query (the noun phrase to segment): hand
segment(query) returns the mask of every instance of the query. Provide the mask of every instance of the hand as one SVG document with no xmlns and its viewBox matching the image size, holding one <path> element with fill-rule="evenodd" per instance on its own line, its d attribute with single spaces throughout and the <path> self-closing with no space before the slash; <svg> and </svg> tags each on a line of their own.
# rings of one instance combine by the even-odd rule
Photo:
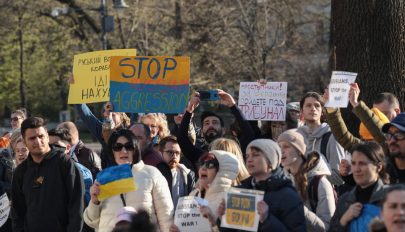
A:
<svg viewBox="0 0 405 232">
<path fill-rule="evenodd" d="M 350 84 L 349 96 L 349 100 L 352 106 L 355 107 L 359 104 L 358 102 L 358 98 L 360 93 L 360 89 L 357 83 L 354 83 Z"/>
<path fill-rule="evenodd" d="M 348 160 L 344 159 L 342 159 L 339 166 L 339 172 L 341 176 L 348 176 L 350 172 L 351 168 L 351 166 Z"/>
<path fill-rule="evenodd" d="M 99 187 L 100 185 L 96 180 L 92 186 L 91 185 L 90 192 L 92 204 L 93 203 L 97 205 L 101 203 L 100 202 L 98 198 L 99 193 L 100 195 L 100 191 Z"/>
<path fill-rule="evenodd" d="M 265 79 L 260 79 L 256 82 L 258 82 L 258 84 L 262 85 L 266 85 L 267 84 L 267 80 Z"/>
<path fill-rule="evenodd" d="M 183 114 L 179 114 L 175 116 L 174 117 L 174 121 L 176 125 L 180 125 L 184 115 Z"/>
<path fill-rule="evenodd" d="M 329 89 L 327 88 L 324 89 L 324 95 L 323 93 L 322 97 L 324 101 L 324 103 L 327 103 L 329 100 Z"/>
<path fill-rule="evenodd" d="M 113 104 L 110 102 L 106 102 L 104 105 L 103 117 L 106 119 L 112 120 L 112 118 Z"/>
<path fill-rule="evenodd" d="M 70 76 L 69 77 L 67 81 L 68 85 L 73 84 L 75 83 L 73 74 Z"/>
<path fill-rule="evenodd" d="M 207 218 L 211 225 L 211 226 L 215 226 L 216 224 L 216 219 L 211 210 L 208 206 L 202 206 L 201 204 L 200 209 L 200 211 L 203 217 Z"/>
<path fill-rule="evenodd" d="M 180 229 L 174 224 L 172 224 L 169 229 L 169 232 L 180 232 Z"/>
<path fill-rule="evenodd" d="M 355 218 L 356 218 L 360 215 L 362 208 L 363 207 L 361 203 L 357 202 L 358 203 L 351 204 L 350 206 L 343 215 L 340 220 L 340 224 L 343 226 L 345 226 L 351 221 Z"/>
<path fill-rule="evenodd" d="M 262 200 L 257 203 L 257 208 L 259 216 L 259 221 L 262 223 L 267 219 L 268 215 L 268 210 L 269 208 L 266 202 Z"/>
<path fill-rule="evenodd" d="M 193 113 L 196 108 L 197 108 L 200 103 L 200 99 L 199 95 L 200 96 L 198 92 L 195 92 L 191 97 L 186 110 L 190 113 Z"/>
<path fill-rule="evenodd" d="M 224 199 L 222 199 L 217 209 L 217 213 L 218 217 L 221 217 L 226 214 L 225 213 L 226 208 Z"/>
<path fill-rule="evenodd" d="M 220 89 L 218 89 L 218 94 L 221 100 L 220 99 L 220 103 L 230 108 L 236 104 L 236 103 L 233 97 L 228 93 Z"/>
</svg>

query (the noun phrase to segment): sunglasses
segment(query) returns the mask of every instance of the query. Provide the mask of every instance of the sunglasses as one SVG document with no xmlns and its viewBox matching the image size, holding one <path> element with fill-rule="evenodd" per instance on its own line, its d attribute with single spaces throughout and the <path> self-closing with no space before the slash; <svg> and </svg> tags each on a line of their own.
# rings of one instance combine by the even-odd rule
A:
<svg viewBox="0 0 405 232">
<path fill-rule="evenodd" d="M 22 118 L 19 117 L 13 117 L 9 119 L 12 121 L 17 121 Z"/>
<path fill-rule="evenodd" d="M 218 168 L 219 166 L 219 164 L 217 160 L 216 159 L 212 159 L 210 160 L 200 161 L 199 163 L 199 167 L 201 168 L 206 167 L 204 168 L 211 169 Z"/>
<path fill-rule="evenodd" d="M 396 141 L 400 141 L 405 140 L 405 133 L 401 132 L 397 132 L 392 134 L 391 133 L 387 133 L 386 132 L 385 137 L 387 140 L 391 140 L 393 137 Z"/>
<path fill-rule="evenodd" d="M 118 152 L 122 150 L 122 148 L 126 148 L 124 149 L 128 151 L 133 151 L 135 150 L 134 145 L 133 143 L 129 142 L 128 142 L 124 144 L 118 143 L 114 144 L 112 148 L 113 151 Z"/>
</svg>

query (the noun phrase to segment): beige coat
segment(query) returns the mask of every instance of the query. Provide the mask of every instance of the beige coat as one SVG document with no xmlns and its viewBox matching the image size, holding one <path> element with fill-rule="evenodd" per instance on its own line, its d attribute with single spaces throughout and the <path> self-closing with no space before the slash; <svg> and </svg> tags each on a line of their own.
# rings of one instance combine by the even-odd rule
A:
<svg viewBox="0 0 405 232">
<path fill-rule="evenodd" d="M 170 191 L 166 180 L 156 167 L 146 165 L 141 161 L 131 167 L 137 189 L 124 195 L 127 206 L 133 206 L 136 210 L 143 209 L 150 213 L 152 221 L 158 223 L 160 231 L 164 232 L 169 231 L 169 228 L 172 223 L 173 205 L 171 198 Z M 115 217 L 117 210 L 124 206 L 119 194 L 103 201 L 98 205 L 93 204 L 91 200 L 83 215 L 85 223 L 99 232 L 111 232 L 116 224 Z"/>
</svg>

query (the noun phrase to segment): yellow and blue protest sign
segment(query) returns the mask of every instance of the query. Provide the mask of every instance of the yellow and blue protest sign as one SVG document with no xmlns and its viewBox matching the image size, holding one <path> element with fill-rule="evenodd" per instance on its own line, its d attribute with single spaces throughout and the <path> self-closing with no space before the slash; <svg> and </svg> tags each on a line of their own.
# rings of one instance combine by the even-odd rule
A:
<svg viewBox="0 0 405 232">
<path fill-rule="evenodd" d="M 121 164 L 123 165 L 114 166 L 104 169 L 100 172 L 97 175 L 96 181 L 100 183 L 100 193 L 98 197 L 100 201 L 116 195 L 136 190 L 135 181 L 132 172 L 130 164 Z"/>
<path fill-rule="evenodd" d="M 121 112 L 154 113 L 179 113 L 183 112 L 188 102 L 190 75 L 190 61 L 189 57 L 172 57 L 166 56 L 158 57 L 152 56 L 150 57 L 122 56 L 111 57 L 110 80 L 110 100 L 114 106 L 114 111 Z"/>
<path fill-rule="evenodd" d="M 257 231 L 259 223 L 259 216 L 257 212 L 257 203 L 263 199 L 264 193 L 263 191 L 255 190 L 244 189 L 234 188 L 230 188 L 228 192 L 225 193 L 225 200 L 226 208 L 225 215 L 223 215 L 221 222 L 221 227 L 224 227 L 249 231 Z"/>
<path fill-rule="evenodd" d="M 111 56 L 117 56 L 136 55 L 136 49 L 119 49 L 115 50 L 108 50 L 91 52 L 79 54 L 74 56 L 73 70 L 74 84 L 71 84 L 69 89 L 68 104 L 88 103 L 109 101 L 110 93 L 110 62 Z"/>
</svg>

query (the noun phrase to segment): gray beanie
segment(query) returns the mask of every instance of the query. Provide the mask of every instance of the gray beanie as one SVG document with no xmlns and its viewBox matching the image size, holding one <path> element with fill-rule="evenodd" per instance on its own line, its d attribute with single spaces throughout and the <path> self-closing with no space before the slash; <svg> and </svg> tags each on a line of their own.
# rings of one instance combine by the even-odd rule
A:
<svg viewBox="0 0 405 232">
<path fill-rule="evenodd" d="M 305 155 L 306 151 L 306 145 L 304 139 L 304 138 L 300 133 L 296 132 L 296 129 L 292 129 L 290 130 L 285 131 L 278 137 L 277 142 L 279 142 L 283 141 L 289 143 L 299 151 L 301 155 Z"/>
<path fill-rule="evenodd" d="M 268 139 L 256 139 L 249 143 L 248 147 L 247 145 L 247 149 L 248 151 L 250 147 L 254 147 L 260 149 L 264 154 L 271 164 L 272 170 L 276 170 L 280 165 L 281 159 L 281 150 L 277 143 L 272 140 Z"/>
</svg>

